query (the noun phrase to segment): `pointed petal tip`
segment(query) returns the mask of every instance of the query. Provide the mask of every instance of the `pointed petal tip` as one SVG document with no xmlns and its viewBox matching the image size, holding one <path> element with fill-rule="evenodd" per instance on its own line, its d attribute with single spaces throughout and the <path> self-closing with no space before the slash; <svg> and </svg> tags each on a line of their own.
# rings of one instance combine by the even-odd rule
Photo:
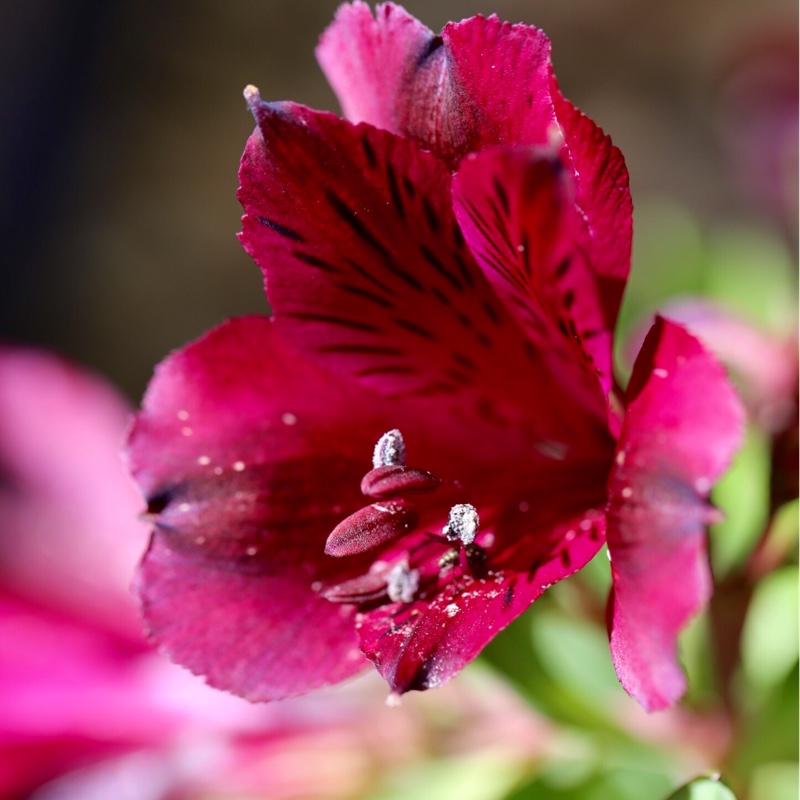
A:
<svg viewBox="0 0 800 800">
<path fill-rule="evenodd" d="M 249 107 L 251 108 L 255 105 L 261 102 L 261 98 L 259 88 L 249 83 L 243 90 L 243 95 Z"/>
</svg>

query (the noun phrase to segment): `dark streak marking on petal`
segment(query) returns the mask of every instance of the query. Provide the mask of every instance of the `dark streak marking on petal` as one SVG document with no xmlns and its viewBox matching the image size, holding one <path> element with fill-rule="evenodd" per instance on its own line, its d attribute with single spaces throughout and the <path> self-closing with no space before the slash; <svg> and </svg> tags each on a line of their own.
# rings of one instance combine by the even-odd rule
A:
<svg viewBox="0 0 800 800">
<path fill-rule="evenodd" d="M 400 318 L 395 318 L 394 320 L 396 324 L 417 335 L 430 341 L 436 341 L 437 339 L 436 335 L 429 330 L 411 321 Z"/>
<path fill-rule="evenodd" d="M 562 304 L 565 309 L 569 310 L 574 303 L 575 297 L 573 290 L 569 290 L 562 296 Z"/>
<path fill-rule="evenodd" d="M 485 347 L 488 349 L 492 349 L 492 344 L 491 340 L 487 335 L 482 332 L 478 332 L 476 335 L 477 340 Z"/>
<path fill-rule="evenodd" d="M 405 351 L 400 348 L 388 346 L 360 344 L 336 344 L 328 343 L 317 348 L 317 352 L 322 353 L 356 354 L 371 355 L 400 356 L 405 355 Z"/>
<path fill-rule="evenodd" d="M 342 291 L 361 297 L 377 304 L 383 308 L 388 309 L 394 309 L 394 304 L 389 300 L 366 289 L 356 286 L 340 282 L 336 284 Z"/>
<path fill-rule="evenodd" d="M 281 316 L 311 322 L 316 322 L 335 325 L 369 333 L 380 333 L 381 329 L 374 325 L 346 318 L 342 318 L 331 315 L 321 314 L 309 312 L 283 312 Z"/>
<path fill-rule="evenodd" d="M 457 317 L 460 323 L 465 327 L 472 330 L 473 324 L 471 318 L 462 312 L 458 312 Z"/>
<path fill-rule="evenodd" d="M 510 212 L 510 208 L 508 195 L 500 180 L 496 177 L 493 178 L 493 186 L 498 199 L 502 207 L 505 216 L 508 217 Z"/>
<path fill-rule="evenodd" d="M 562 550 L 560 553 L 560 558 L 562 565 L 566 568 L 570 568 L 572 561 L 569 552 L 566 550 Z"/>
<path fill-rule="evenodd" d="M 407 176 L 403 176 L 403 185 L 407 195 L 411 198 L 414 198 L 416 194 L 416 190 L 414 185 L 411 181 Z"/>
<path fill-rule="evenodd" d="M 491 321 L 497 325 L 501 325 L 501 318 L 498 312 L 488 301 L 484 300 L 483 305 L 484 310 Z"/>
<path fill-rule="evenodd" d="M 387 285 L 374 276 L 366 269 L 348 257 L 345 257 L 345 262 L 363 277 L 385 292 L 390 295 L 394 294 L 393 290 Z"/>
<path fill-rule="evenodd" d="M 284 237 L 293 241 L 301 242 L 305 241 L 304 237 L 300 234 L 292 229 L 276 222 L 266 217 L 260 216 L 254 217 L 262 224 Z"/>
<path fill-rule="evenodd" d="M 455 361 L 465 368 L 474 371 L 478 368 L 477 367 L 474 361 L 468 357 L 459 352 L 453 352 L 452 356 Z"/>
<path fill-rule="evenodd" d="M 298 260 L 310 266 L 312 266 L 334 274 L 342 272 L 340 268 L 325 261 L 312 254 L 309 254 L 298 251 L 292 251 L 292 255 Z"/>
<path fill-rule="evenodd" d="M 343 221 L 347 223 L 354 233 L 364 241 L 371 246 L 386 259 L 390 259 L 390 253 L 383 243 L 378 240 L 364 224 L 362 220 L 357 216 L 356 212 L 349 208 L 346 203 L 331 190 L 326 190 L 326 196 L 329 203 Z"/>
<path fill-rule="evenodd" d="M 462 276 L 466 284 L 471 287 L 475 286 L 473 276 L 466 263 L 458 252 L 454 252 L 453 256 L 458 266 Z"/>
<path fill-rule="evenodd" d="M 446 294 L 436 287 L 435 286 L 432 290 L 433 293 L 444 305 L 449 306 L 450 304 L 449 298 Z"/>
<path fill-rule="evenodd" d="M 455 369 L 448 369 L 445 373 L 449 378 L 458 383 L 465 386 L 469 386 L 473 384 L 473 380 L 472 376 L 467 375 Z"/>
<path fill-rule="evenodd" d="M 465 244 L 465 240 L 461 229 L 456 220 L 453 220 L 452 227 L 452 234 L 454 242 L 457 248 L 462 249 Z"/>
<path fill-rule="evenodd" d="M 437 272 L 447 279 L 456 289 L 463 292 L 464 288 L 459 280 L 438 258 L 435 254 L 428 249 L 425 245 L 420 243 L 419 249 L 425 260 L 435 268 Z"/>
<path fill-rule="evenodd" d="M 377 167 L 377 159 L 374 150 L 367 137 L 365 135 L 361 140 L 361 141 L 365 155 L 369 164 L 373 169 Z"/>
<path fill-rule="evenodd" d="M 405 220 L 406 214 L 402 199 L 397 182 L 395 171 L 391 163 L 387 161 L 386 166 L 386 172 L 388 185 L 391 198 L 396 211 L 400 219 Z"/>
<path fill-rule="evenodd" d="M 395 365 L 389 364 L 381 364 L 364 368 L 354 374 L 359 377 L 365 377 L 373 375 L 388 375 L 392 374 L 403 375 L 408 375 L 417 374 L 418 370 L 412 365 L 399 364 Z"/>
<path fill-rule="evenodd" d="M 560 279 L 566 274 L 570 266 L 570 256 L 567 256 L 560 262 L 555 271 L 556 277 Z"/>
<path fill-rule="evenodd" d="M 435 234 L 439 232 L 441 225 L 438 215 L 431 205 L 427 197 L 423 196 L 422 199 L 422 205 L 426 221 L 431 231 Z"/>
</svg>

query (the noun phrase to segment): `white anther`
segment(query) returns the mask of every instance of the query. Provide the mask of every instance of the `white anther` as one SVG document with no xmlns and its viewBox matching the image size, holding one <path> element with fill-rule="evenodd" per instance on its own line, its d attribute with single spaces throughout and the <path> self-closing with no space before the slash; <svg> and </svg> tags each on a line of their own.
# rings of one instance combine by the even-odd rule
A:
<svg viewBox="0 0 800 800">
<path fill-rule="evenodd" d="M 459 541 L 465 546 L 473 543 L 479 528 L 479 518 L 476 508 L 470 504 L 457 504 L 451 508 L 447 525 L 443 528 L 442 533 L 451 541 Z"/>
<path fill-rule="evenodd" d="M 419 587 L 419 571 L 415 569 L 410 569 L 407 563 L 403 561 L 398 563 L 391 569 L 387 575 L 387 592 L 389 599 L 393 602 L 401 602 L 408 603 L 412 601 Z"/>
<path fill-rule="evenodd" d="M 373 468 L 377 468 L 385 466 L 406 466 L 406 454 L 404 441 L 401 432 L 397 429 L 392 429 L 382 435 L 375 446 L 373 454 Z"/>
</svg>

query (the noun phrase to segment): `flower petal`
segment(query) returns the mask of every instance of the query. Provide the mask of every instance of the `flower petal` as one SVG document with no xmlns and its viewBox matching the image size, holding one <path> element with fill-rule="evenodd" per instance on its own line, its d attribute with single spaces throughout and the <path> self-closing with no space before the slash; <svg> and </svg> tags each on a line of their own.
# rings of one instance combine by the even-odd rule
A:
<svg viewBox="0 0 800 800">
<path fill-rule="evenodd" d="M 489 641 L 520 614 L 551 585 L 581 569 L 596 553 L 603 541 L 602 513 L 591 511 L 550 525 L 544 530 L 529 528 L 523 532 L 517 518 L 517 547 L 494 558 L 492 547 L 487 554 L 487 570 L 479 568 L 477 575 L 456 576 L 430 597 L 423 597 L 411 603 L 394 603 L 360 614 L 358 622 L 361 647 L 396 693 L 433 688 L 445 683 L 476 657 Z"/>
<path fill-rule="evenodd" d="M 463 161 L 453 183 L 453 199 L 456 216 L 473 254 L 500 296 L 522 325 L 537 348 L 563 353 L 565 363 L 562 372 L 572 369 L 576 374 L 569 383 L 586 385 L 586 373 L 591 377 L 587 393 L 589 397 L 597 375 L 607 397 L 612 383 L 612 331 L 607 327 L 595 274 L 586 259 L 588 244 L 582 220 L 572 202 L 570 183 L 566 180 L 560 160 L 549 150 L 504 149 L 472 154 Z"/>
<path fill-rule="evenodd" d="M 105 381 L 51 354 L 31 348 L 0 347 L 0 582 L 27 598 L 72 614 L 137 641 L 141 639 L 140 625 L 130 601 L 129 580 L 147 540 L 147 527 L 135 518 L 141 501 L 120 460 L 119 451 L 130 410 L 123 398 Z"/>
<path fill-rule="evenodd" d="M 454 166 L 466 153 L 497 144 L 545 144 L 550 126 L 556 122 L 549 90 L 551 69 L 549 39 L 533 26 L 505 24 L 494 16 L 486 18 L 480 16 L 447 25 L 438 37 L 399 7 L 389 3 L 378 6 L 374 20 L 365 2 L 342 6 L 334 21 L 321 38 L 316 54 L 349 119 L 368 122 L 414 140 Z"/>
<path fill-rule="evenodd" d="M 151 634 L 176 661 L 207 677 L 210 683 L 256 700 L 292 695 L 344 678 L 362 668 L 364 661 L 351 657 L 356 645 L 352 616 L 319 597 L 311 585 L 321 576 L 343 581 L 365 566 L 349 559 L 347 567 L 323 555 L 325 540 L 340 519 L 364 504 L 358 486 L 376 440 L 387 424 L 377 418 L 381 404 L 358 387 L 346 385 L 335 376 L 304 363 L 282 345 L 269 319 L 252 316 L 229 322 L 160 364 L 130 438 L 130 461 L 156 522 L 153 541 L 142 567 L 139 590 Z"/>
<path fill-rule="evenodd" d="M 560 155 L 572 165 L 572 175 L 575 192 L 574 201 L 584 221 L 588 238 L 586 248 L 587 261 L 597 276 L 606 329 L 614 332 L 618 311 L 630 269 L 632 240 L 632 204 L 630 195 L 628 174 L 622 154 L 598 126 L 563 97 L 558 90 L 553 77 L 552 96 L 564 145 Z"/>
<path fill-rule="evenodd" d="M 570 164 L 576 191 L 576 201 L 583 214 L 589 237 L 587 259 L 600 278 L 600 291 L 607 329 L 613 331 L 622 294 L 630 266 L 632 213 L 627 171 L 621 154 L 599 127 L 565 100 L 557 87 L 550 60 L 550 44 L 543 32 L 533 27 L 479 16 L 447 25 L 439 38 L 397 5 L 379 5 L 374 20 L 367 4 L 359 2 L 342 6 L 321 40 L 316 54 L 348 117 L 354 121 L 365 121 L 414 140 L 455 167 L 466 154 L 496 145 L 544 145 L 557 132 L 564 142 L 562 157 Z"/>
<path fill-rule="evenodd" d="M 260 126 L 250 139 L 242 161 L 240 198 L 244 206 L 242 242 L 265 272 L 268 293 L 282 338 L 310 359 L 389 396 L 434 399 L 442 407 L 449 401 L 455 415 L 501 419 L 506 428 L 532 426 L 536 437 L 581 442 L 594 437 L 581 394 L 563 375 L 563 359 L 545 349 L 536 350 L 504 307 L 471 256 L 454 217 L 450 195 L 450 173 L 443 164 L 407 141 L 365 125 L 354 126 L 333 116 L 290 105 L 267 105 L 251 92 L 250 101 Z M 600 397 L 595 404 L 593 420 L 605 420 L 605 408 Z"/>
<path fill-rule="evenodd" d="M 310 590 L 309 573 L 286 568 L 273 572 L 248 572 L 171 548 L 165 537 L 155 534 L 140 571 L 139 588 L 144 615 L 154 637 L 173 660 L 204 676 L 210 685 L 232 691 L 254 702 L 290 697 L 324 685 L 336 683 L 363 670 L 368 665 L 358 649 L 354 626 L 355 606 L 336 605 Z"/>
<path fill-rule="evenodd" d="M 701 607 L 711 594 L 711 578 L 705 551 L 705 528 L 718 514 L 707 502 L 710 489 L 729 463 L 742 437 L 743 409 L 722 368 L 685 329 L 658 317 L 636 362 L 628 391 L 628 406 L 609 489 L 610 496 L 607 537 L 613 576 L 610 640 L 613 660 L 622 685 L 649 711 L 672 705 L 685 690 L 685 679 L 676 659 L 676 634 Z"/>
</svg>

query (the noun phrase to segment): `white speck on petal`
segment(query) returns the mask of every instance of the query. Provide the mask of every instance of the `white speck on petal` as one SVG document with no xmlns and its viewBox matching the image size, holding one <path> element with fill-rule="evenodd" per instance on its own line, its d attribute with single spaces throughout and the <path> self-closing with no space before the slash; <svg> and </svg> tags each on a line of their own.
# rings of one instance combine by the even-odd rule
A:
<svg viewBox="0 0 800 800">
<path fill-rule="evenodd" d="M 667 370 L 662 368 L 655 368 L 652 374 L 657 377 L 662 378 L 666 378 L 669 374 Z"/>
<path fill-rule="evenodd" d="M 251 546 L 246 549 L 246 555 L 251 556 L 255 556 L 258 552 L 258 548 L 254 546 Z"/>
<path fill-rule="evenodd" d="M 183 512 L 188 512 L 191 508 L 190 504 L 186 502 L 181 502 L 178 507 L 178 511 Z"/>
<path fill-rule="evenodd" d="M 239 472 L 244 471 L 244 470 L 246 466 L 244 462 L 242 461 L 236 461 L 232 466 L 233 470 Z"/>
<path fill-rule="evenodd" d="M 202 466 L 206 466 L 210 464 L 211 458 L 205 455 L 203 455 L 199 457 L 198 456 L 197 463 Z"/>
<path fill-rule="evenodd" d="M 457 504 L 451 508 L 447 525 L 443 527 L 442 532 L 450 541 L 460 540 L 465 546 L 473 543 L 479 528 L 479 517 L 476 508 L 470 504 Z"/>
<path fill-rule="evenodd" d="M 193 430 L 190 426 L 185 426 L 181 428 L 181 432 L 183 436 L 189 437 L 193 434 Z"/>
<path fill-rule="evenodd" d="M 179 420 L 185 421 L 189 419 L 189 412 L 185 410 L 180 410 L 176 413 Z"/>
<path fill-rule="evenodd" d="M 708 478 L 704 477 L 700 477 L 695 481 L 694 486 L 697 492 L 701 494 L 705 494 L 710 491 L 712 486 L 711 482 Z"/>
<path fill-rule="evenodd" d="M 445 609 L 446 614 L 450 618 L 454 617 L 460 610 L 458 605 L 454 603 L 450 603 Z"/>
<path fill-rule="evenodd" d="M 626 499 L 629 498 L 633 495 L 633 491 L 631 487 L 624 487 L 621 491 L 621 496 Z"/>
<path fill-rule="evenodd" d="M 219 466 L 216 466 L 213 471 L 215 475 L 221 475 L 223 472 L 223 468 Z"/>
<path fill-rule="evenodd" d="M 518 252 L 522 253 L 525 251 L 525 247 L 523 244 L 519 244 L 516 248 L 518 251 Z"/>
<path fill-rule="evenodd" d="M 291 426 L 295 425 L 297 423 L 297 419 L 296 415 L 290 412 L 287 412 L 282 415 L 281 419 L 284 425 Z"/>
<path fill-rule="evenodd" d="M 395 692 L 392 692 L 387 696 L 386 701 L 386 706 L 394 708 L 401 706 L 401 695 Z"/>
<path fill-rule="evenodd" d="M 521 501 L 518 506 L 519 511 L 523 513 L 527 513 L 530 509 L 530 503 L 526 501 Z"/>
<path fill-rule="evenodd" d="M 623 449 L 617 453 L 616 457 L 616 461 L 617 465 L 621 466 L 625 464 L 626 458 L 626 453 Z"/>
</svg>

